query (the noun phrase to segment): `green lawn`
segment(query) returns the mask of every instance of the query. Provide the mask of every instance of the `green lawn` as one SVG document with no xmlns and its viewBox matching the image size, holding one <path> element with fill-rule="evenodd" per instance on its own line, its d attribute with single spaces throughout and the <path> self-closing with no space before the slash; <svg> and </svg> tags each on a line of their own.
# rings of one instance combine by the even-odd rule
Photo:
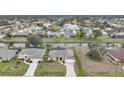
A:
<svg viewBox="0 0 124 93">
<path fill-rule="evenodd" d="M 119 42 L 121 43 L 124 42 L 124 39 L 118 39 L 108 38 L 98 37 L 97 39 L 93 38 L 81 38 L 83 39 L 75 38 L 44 38 L 43 41 L 46 42 L 116 42 L 114 43 Z"/>
<path fill-rule="evenodd" d="M 65 66 L 58 62 L 49 63 L 43 62 L 44 63 L 39 63 L 37 69 L 35 70 L 35 74 L 33 75 L 38 76 L 65 76 L 66 72 L 66 70 Z"/>
<path fill-rule="evenodd" d="M 46 42 L 116 42 L 114 43 L 119 42 L 121 43 L 124 42 L 124 39 L 118 39 L 108 38 L 98 37 L 97 39 L 93 38 L 81 38 L 83 39 L 75 38 L 67 38 L 62 37 L 58 38 L 44 38 L 43 41 Z M 26 38 L 2 38 L 4 39 L 0 39 L 0 42 L 26 42 L 27 41 Z"/>
<path fill-rule="evenodd" d="M 18 64 L 18 68 L 12 68 L 16 66 L 17 61 L 13 60 L 14 61 L 4 62 L 0 62 L 0 76 L 23 76 L 24 74 L 27 70 L 29 66 L 23 62 L 21 62 Z"/>
<path fill-rule="evenodd" d="M 87 72 L 83 69 L 80 58 L 76 51 L 75 47 L 72 48 L 73 50 L 74 55 L 76 62 L 75 66 L 74 64 L 75 71 L 77 76 L 86 76 L 87 74 Z"/>
<path fill-rule="evenodd" d="M 2 38 L 4 39 L 0 39 L 0 42 L 22 42 L 22 43 L 27 41 L 26 38 Z"/>
</svg>

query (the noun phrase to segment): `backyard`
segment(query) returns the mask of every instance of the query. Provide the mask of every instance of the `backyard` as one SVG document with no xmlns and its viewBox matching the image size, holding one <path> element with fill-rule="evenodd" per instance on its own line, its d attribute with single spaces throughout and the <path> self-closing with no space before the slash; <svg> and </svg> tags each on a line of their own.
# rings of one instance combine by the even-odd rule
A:
<svg viewBox="0 0 124 93">
<path fill-rule="evenodd" d="M 0 76 L 23 76 L 26 71 L 27 71 L 28 67 L 28 65 L 23 62 L 19 61 L 12 60 L 8 62 L 3 61 L 5 62 L 0 62 Z"/>
</svg>

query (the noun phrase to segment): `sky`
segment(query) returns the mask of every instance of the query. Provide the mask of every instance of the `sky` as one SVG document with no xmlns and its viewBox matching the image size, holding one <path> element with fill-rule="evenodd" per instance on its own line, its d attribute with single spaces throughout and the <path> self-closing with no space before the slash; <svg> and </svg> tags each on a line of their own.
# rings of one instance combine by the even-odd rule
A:
<svg viewBox="0 0 124 93">
<path fill-rule="evenodd" d="M 124 13 L 124 12 L 122 12 L 124 8 L 124 4 L 122 0 L 90 0 L 0 0 L 0 15 L 18 15 L 22 14 L 29 15 L 57 15 L 55 14 L 60 15 L 92 15 L 102 15 L 106 14 L 110 15 L 117 14 L 123 15 Z"/>
</svg>

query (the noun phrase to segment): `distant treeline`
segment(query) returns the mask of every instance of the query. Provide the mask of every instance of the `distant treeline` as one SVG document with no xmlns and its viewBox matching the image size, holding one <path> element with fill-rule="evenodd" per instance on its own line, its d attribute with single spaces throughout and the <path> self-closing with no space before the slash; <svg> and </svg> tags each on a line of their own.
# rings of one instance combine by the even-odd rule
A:
<svg viewBox="0 0 124 93">
<path fill-rule="evenodd" d="M 52 17 L 64 17 L 73 18 L 71 17 L 76 18 L 85 18 L 89 17 L 100 18 L 98 17 L 103 18 L 124 18 L 124 15 L 0 15 L 0 19 L 5 19 L 5 18 L 9 19 L 20 18 L 31 18 L 35 19 L 39 18 Z"/>
</svg>

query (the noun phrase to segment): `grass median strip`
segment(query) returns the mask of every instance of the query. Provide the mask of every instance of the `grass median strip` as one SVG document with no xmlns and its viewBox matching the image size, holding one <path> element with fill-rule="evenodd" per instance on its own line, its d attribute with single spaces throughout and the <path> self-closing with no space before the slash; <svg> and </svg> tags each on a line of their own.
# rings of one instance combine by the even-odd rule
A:
<svg viewBox="0 0 124 93">
<path fill-rule="evenodd" d="M 81 61 L 79 56 L 76 51 L 75 47 L 71 48 L 73 49 L 74 56 L 76 61 L 75 68 L 75 69 L 77 76 L 86 76 L 88 74 L 86 72 L 82 67 Z"/>
</svg>

